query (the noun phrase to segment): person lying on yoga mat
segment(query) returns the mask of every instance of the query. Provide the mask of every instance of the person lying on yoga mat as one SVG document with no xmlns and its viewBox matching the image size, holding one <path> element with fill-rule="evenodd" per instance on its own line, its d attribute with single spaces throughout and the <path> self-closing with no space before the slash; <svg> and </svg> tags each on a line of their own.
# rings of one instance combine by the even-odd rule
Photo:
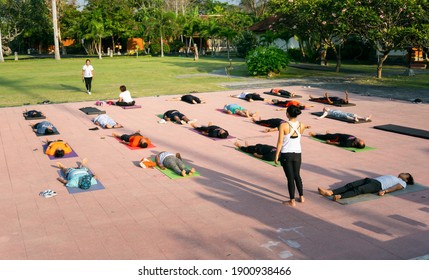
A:
<svg viewBox="0 0 429 280">
<path fill-rule="evenodd" d="M 57 165 L 60 168 L 64 175 L 64 177 L 58 177 L 57 180 L 64 184 L 67 187 L 77 187 L 83 189 L 89 189 L 92 185 L 96 185 L 97 183 L 95 174 L 90 172 L 87 166 L 87 161 L 86 157 L 77 167 L 73 168 L 67 168 L 62 164 L 58 162 Z"/>
<path fill-rule="evenodd" d="M 174 121 L 179 124 L 190 124 L 196 122 L 196 120 L 194 119 L 190 120 L 188 117 L 177 110 L 168 110 L 170 111 L 166 111 L 163 115 L 163 119 L 166 121 Z"/>
<path fill-rule="evenodd" d="M 258 94 L 257 93 L 243 92 L 242 93 L 234 95 L 230 95 L 230 97 L 236 98 L 243 99 L 250 102 L 257 101 L 267 101 L 267 99 L 265 99 Z"/>
<path fill-rule="evenodd" d="M 119 88 L 121 92 L 119 95 L 119 98 L 115 105 L 120 106 L 131 106 L 135 105 L 135 101 L 132 99 L 130 91 L 127 90 L 125 85 L 121 85 Z"/>
<path fill-rule="evenodd" d="M 53 126 L 53 124 L 47 121 L 43 121 L 35 124 L 30 124 L 31 128 L 32 126 L 33 131 L 40 135 L 47 135 L 58 134 L 58 133 L 57 129 Z"/>
<path fill-rule="evenodd" d="M 207 126 L 201 126 L 199 127 L 193 123 L 192 122 L 191 126 L 202 134 L 209 137 L 215 138 L 219 138 L 223 139 L 227 138 L 229 134 L 228 131 L 218 126 L 212 124 L 212 122 L 209 122 Z"/>
<path fill-rule="evenodd" d="M 38 118 L 45 117 L 43 113 L 39 111 L 35 110 L 31 110 L 29 111 L 25 111 L 24 113 L 27 118 Z"/>
<path fill-rule="evenodd" d="M 367 178 L 355 181 L 347 184 L 342 187 L 332 190 L 318 188 L 318 192 L 322 195 L 328 197 L 332 196 L 334 201 L 336 201 L 342 198 L 348 198 L 356 196 L 361 194 L 372 193 L 378 193 L 378 195 L 382 196 L 388 193 L 403 189 L 404 189 L 409 185 L 414 185 L 414 179 L 410 173 L 400 173 L 397 177 L 390 175 L 386 175 L 374 178 Z"/>
<path fill-rule="evenodd" d="M 288 97 L 292 97 L 296 95 L 295 93 L 290 92 L 286 90 L 275 88 L 273 89 L 271 89 L 269 93 L 278 95 Z"/>
<path fill-rule="evenodd" d="M 53 156 L 57 158 L 63 157 L 63 156 L 72 152 L 72 150 L 70 146 L 62 140 L 58 140 L 52 141 L 47 140 L 47 145 L 48 145 L 46 150 L 45 153 L 46 154 L 50 156 Z"/>
<path fill-rule="evenodd" d="M 236 114 L 245 117 L 249 117 L 247 118 L 258 115 L 257 114 L 257 112 L 253 113 L 242 107 L 237 104 L 225 104 L 223 110 L 225 113 L 230 114 Z"/>
<path fill-rule="evenodd" d="M 347 91 L 345 91 L 344 94 L 345 95 L 344 98 L 336 97 L 329 97 L 327 92 L 325 92 L 323 97 L 312 97 L 312 95 L 309 95 L 310 101 L 314 101 L 322 103 L 334 105 L 339 104 L 348 104 L 349 102 L 349 95 Z"/>
<path fill-rule="evenodd" d="M 267 103 L 280 107 L 284 107 L 281 109 L 276 109 L 277 111 L 286 110 L 287 107 L 291 106 L 295 106 L 302 110 L 306 109 L 308 107 L 314 107 L 312 106 L 308 106 L 303 104 L 298 101 L 294 100 L 289 100 L 281 101 L 277 99 L 273 99 Z"/>
<path fill-rule="evenodd" d="M 120 135 L 115 133 L 112 133 L 112 137 L 113 136 L 120 139 L 125 143 L 131 147 L 136 147 L 147 148 L 151 143 L 151 142 L 148 138 L 144 137 L 141 135 L 139 130 L 132 134 L 124 134 Z"/>
<path fill-rule="evenodd" d="M 274 118 L 262 120 L 260 116 L 258 121 L 253 117 L 252 116 L 252 121 L 256 124 L 266 127 L 268 127 L 263 131 L 267 133 L 268 132 L 278 131 L 278 128 L 280 125 L 281 124 L 285 122 L 286 121 L 280 118 Z"/>
<path fill-rule="evenodd" d="M 243 147 L 238 141 L 233 144 L 242 151 L 246 153 L 252 154 L 254 156 L 260 159 L 267 161 L 274 161 L 275 159 L 277 148 L 273 146 L 262 144 L 248 145 L 247 141 L 246 140 L 244 145 Z"/>
<path fill-rule="evenodd" d="M 184 177 L 188 175 L 191 175 L 196 172 L 194 168 L 188 168 L 183 162 L 180 153 L 173 154 L 165 151 L 164 151 L 157 154 L 155 160 L 157 165 L 162 169 L 168 168 L 169 169 L 174 171 L 175 173 Z"/>
<path fill-rule="evenodd" d="M 110 117 L 106 114 L 101 114 L 94 118 L 93 121 L 95 124 L 107 129 L 124 127 L 122 125 L 116 122 Z"/>
<path fill-rule="evenodd" d="M 200 98 L 193 95 L 187 94 L 180 97 L 176 97 L 165 101 L 182 101 L 191 104 L 197 104 L 206 103 L 206 101 Z"/>
<path fill-rule="evenodd" d="M 334 110 L 327 107 L 324 107 L 322 116 L 318 117 L 317 118 L 317 119 L 321 119 L 326 117 L 329 116 L 336 118 L 348 120 L 354 120 L 355 122 L 364 121 L 368 121 L 371 119 L 372 115 L 368 115 L 367 117 L 362 117 L 354 113 L 346 112 L 338 110 Z"/>
<path fill-rule="evenodd" d="M 326 141 L 327 144 L 336 145 L 342 147 L 353 147 L 361 149 L 365 148 L 365 143 L 362 139 L 358 138 L 355 136 L 347 134 L 338 133 L 330 134 L 332 133 L 320 134 L 312 132 L 309 132 L 309 136 L 322 140 Z"/>
</svg>

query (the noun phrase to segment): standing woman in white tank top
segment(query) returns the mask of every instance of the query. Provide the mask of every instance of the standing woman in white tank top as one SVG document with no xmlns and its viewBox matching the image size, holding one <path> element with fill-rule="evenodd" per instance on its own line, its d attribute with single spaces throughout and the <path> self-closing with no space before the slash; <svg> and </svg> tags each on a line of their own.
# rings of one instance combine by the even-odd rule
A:
<svg viewBox="0 0 429 280">
<path fill-rule="evenodd" d="M 291 200 L 282 202 L 285 205 L 295 206 L 295 188 L 297 189 L 300 197 L 300 202 L 304 203 L 303 188 L 302 180 L 300 176 L 301 158 L 301 135 L 304 131 L 308 127 L 296 120 L 297 116 L 301 114 L 301 110 L 295 106 L 289 106 L 287 109 L 286 115 L 289 120 L 279 126 L 279 133 L 275 163 L 278 163 L 279 159 L 285 173 L 288 183 L 288 188 L 290 199 Z"/>
</svg>

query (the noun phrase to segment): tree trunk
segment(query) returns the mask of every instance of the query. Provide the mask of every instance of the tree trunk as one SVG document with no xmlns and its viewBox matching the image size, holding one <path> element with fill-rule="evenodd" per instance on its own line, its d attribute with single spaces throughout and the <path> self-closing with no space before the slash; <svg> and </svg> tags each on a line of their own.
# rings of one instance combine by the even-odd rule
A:
<svg viewBox="0 0 429 280">
<path fill-rule="evenodd" d="M 161 56 L 162 57 L 164 57 L 163 41 L 163 37 L 161 32 L 160 37 L 160 46 L 161 50 L 160 48 Z"/>
<path fill-rule="evenodd" d="M 0 63 L 3 63 L 4 62 L 3 49 L 2 43 L 2 39 L 1 28 L 0 30 Z"/>
<path fill-rule="evenodd" d="M 335 46 L 335 44 L 333 48 L 336 58 L 336 70 L 335 70 L 337 73 L 340 72 L 341 62 L 341 45 L 338 46 L 338 51 Z"/>
<path fill-rule="evenodd" d="M 114 54 L 115 50 L 115 45 L 114 36 L 112 36 L 112 51 Z"/>
<path fill-rule="evenodd" d="M 99 59 L 102 59 L 102 39 L 100 35 L 99 42 L 98 51 Z"/>
<path fill-rule="evenodd" d="M 59 38 L 57 14 L 56 0 L 52 0 L 52 17 L 53 21 L 54 39 L 55 56 L 55 60 L 59 60 L 61 59 L 60 55 L 59 46 Z"/>
<path fill-rule="evenodd" d="M 382 77 L 382 69 L 384 61 L 386 60 L 390 51 L 386 51 L 388 52 L 384 52 L 382 57 L 380 58 L 379 58 L 377 66 L 377 78 L 381 79 Z"/>
</svg>

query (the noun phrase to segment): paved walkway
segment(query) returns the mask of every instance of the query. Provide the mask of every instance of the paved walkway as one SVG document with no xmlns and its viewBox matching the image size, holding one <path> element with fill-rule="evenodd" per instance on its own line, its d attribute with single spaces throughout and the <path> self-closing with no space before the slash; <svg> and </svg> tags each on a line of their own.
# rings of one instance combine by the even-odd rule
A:
<svg viewBox="0 0 429 280">
<path fill-rule="evenodd" d="M 234 150 L 234 140 L 214 141 L 191 131 L 189 127 L 171 123 L 159 124 L 156 115 L 170 109 L 178 109 L 201 124 L 206 124 L 210 121 L 227 129 L 234 136 L 251 144 L 260 143 L 276 145 L 277 133 L 267 134 L 246 118 L 226 115 L 215 110 L 227 103 L 238 103 L 253 111 L 257 110 L 263 118 L 284 117 L 284 112 L 275 111 L 273 107 L 259 102 L 248 103 L 228 96 L 242 91 L 199 93 L 208 103 L 200 105 L 191 105 L 181 102 L 167 102 L 164 97 L 151 97 L 136 99 L 143 109 L 124 110 L 117 107 L 99 107 L 123 125 L 116 133 L 128 133 L 139 129 L 154 142 L 155 149 L 130 150 L 111 137 L 112 130 L 87 130 L 94 127 L 90 117 L 77 109 L 94 104 L 89 102 L 1 108 L 0 138 L 1 142 L 0 159 L 0 259 L 283 259 L 405 259 L 418 258 L 429 254 L 429 190 L 394 196 L 348 205 L 332 202 L 317 194 L 317 186 L 334 187 L 362 177 L 411 172 L 419 184 L 429 186 L 428 140 L 380 131 L 371 127 L 390 123 L 429 130 L 427 105 L 352 94 L 351 99 L 357 106 L 343 109 L 364 115 L 373 113 L 373 122 L 366 124 L 350 124 L 327 119 L 318 121 L 309 113 L 323 109 L 319 104 L 303 113 L 300 119 L 317 132 L 332 131 L 355 134 L 365 139 L 368 145 L 377 150 L 355 153 L 316 142 L 305 136 L 302 141 L 303 149 L 302 175 L 304 183 L 306 202 L 293 208 L 284 206 L 279 202 L 288 198 L 285 177 L 282 170 Z M 49 139 L 61 138 L 69 143 L 80 157 L 58 160 L 68 167 L 85 157 L 89 159 L 89 166 L 99 177 L 106 189 L 71 195 L 56 179 L 58 170 L 54 164 L 42 151 L 43 137 L 36 137 L 21 113 L 26 109 L 37 109 L 43 111 L 49 120 L 55 124 L 61 133 L 58 137 L 50 135 Z M 185 161 L 202 173 L 199 177 L 171 180 L 157 170 L 142 169 L 136 165 L 140 158 L 153 155 L 163 150 L 181 153 Z M 322 95 L 324 90 L 312 87 L 304 89 L 301 85 L 288 87 L 307 100 L 309 94 Z M 59 195 L 47 199 L 39 197 L 39 191 L 53 188 Z M 272 86 L 255 90 L 260 93 Z"/>
</svg>

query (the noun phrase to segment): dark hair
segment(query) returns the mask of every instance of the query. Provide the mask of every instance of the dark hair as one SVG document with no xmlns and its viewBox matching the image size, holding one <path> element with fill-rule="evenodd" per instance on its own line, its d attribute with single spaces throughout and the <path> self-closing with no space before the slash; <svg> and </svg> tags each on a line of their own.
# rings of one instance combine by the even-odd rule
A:
<svg viewBox="0 0 429 280">
<path fill-rule="evenodd" d="M 148 147 L 148 143 L 146 142 L 140 142 L 139 145 L 141 148 L 147 148 Z"/>
<path fill-rule="evenodd" d="M 409 177 L 407 180 L 407 184 L 409 185 L 413 185 L 414 183 L 414 179 L 410 173 L 406 173 L 410 176 Z"/>
<path fill-rule="evenodd" d="M 49 128 L 46 128 L 45 131 L 44 135 L 45 134 L 46 135 L 50 135 L 54 134 L 54 133 L 53 129 Z"/>
<path fill-rule="evenodd" d="M 304 110 L 305 109 L 305 105 L 300 105 L 298 107 L 300 110 Z"/>
<path fill-rule="evenodd" d="M 222 138 L 223 139 L 227 138 L 229 134 L 228 131 L 224 130 L 223 131 L 219 131 L 218 136 L 218 138 Z"/>
<path fill-rule="evenodd" d="M 63 149 L 57 149 L 54 154 L 54 157 L 58 158 L 63 157 L 65 153 Z"/>
<path fill-rule="evenodd" d="M 365 143 L 361 144 L 360 141 L 358 141 L 357 139 L 354 141 L 352 146 L 356 148 L 362 149 L 365 148 L 366 144 L 365 146 Z"/>
<path fill-rule="evenodd" d="M 87 62 L 89 61 L 90 62 L 92 61 L 90 59 L 86 59 L 86 63 Z"/>
<path fill-rule="evenodd" d="M 294 106 L 289 106 L 287 109 L 287 111 L 288 115 L 292 118 L 296 118 L 297 116 L 301 114 L 301 110 L 298 107 Z"/>
<path fill-rule="evenodd" d="M 126 90 L 126 86 L 125 85 L 121 85 L 120 88 L 121 92 L 127 91 Z"/>
</svg>

